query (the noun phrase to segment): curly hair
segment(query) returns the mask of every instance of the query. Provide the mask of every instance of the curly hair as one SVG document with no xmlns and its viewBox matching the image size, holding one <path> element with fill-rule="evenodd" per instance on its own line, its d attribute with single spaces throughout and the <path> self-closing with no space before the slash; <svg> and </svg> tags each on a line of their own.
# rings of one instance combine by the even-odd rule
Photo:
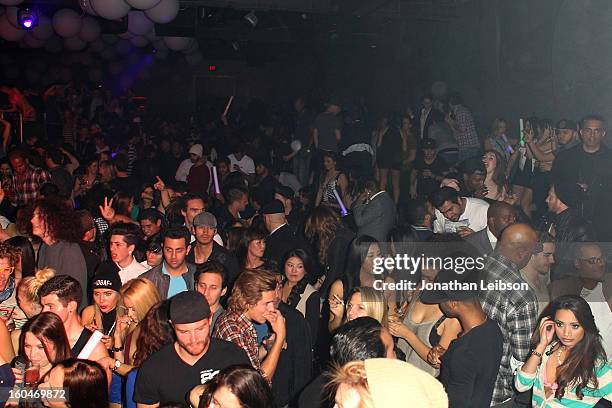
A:
<svg viewBox="0 0 612 408">
<path fill-rule="evenodd" d="M 46 232 L 52 240 L 57 241 L 79 242 L 81 237 L 79 234 L 81 229 L 74 227 L 80 225 L 80 220 L 77 214 L 64 200 L 54 197 L 46 197 L 48 198 L 38 200 L 33 204 L 34 211 L 38 210 L 44 222 Z"/>
<path fill-rule="evenodd" d="M 319 262 L 324 265 L 326 262 L 327 252 L 331 243 L 336 236 L 336 233 L 341 225 L 340 219 L 334 210 L 326 206 L 319 206 L 314 209 L 306 221 L 305 230 L 305 234 L 307 239 L 314 243 L 317 248 Z"/>
<path fill-rule="evenodd" d="M 19 261 L 21 251 L 17 248 L 4 242 L 0 242 L 0 259 L 8 259 L 10 265 L 14 267 Z"/>
<path fill-rule="evenodd" d="M 263 292 L 274 291 L 278 283 L 278 274 L 266 269 L 261 268 L 257 269 L 248 269 L 243 271 L 237 279 L 233 287 L 232 294 L 228 301 L 228 308 L 237 313 L 243 313 L 251 306 L 256 305 L 259 300 L 261 300 Z"/>
<path fill-rule="evenodd" d="M 144 319 L 140 324 L 140 331 L 136 343 L 136 350 L 134 357 L 133 365 L 139 367 L 145 360 L 164 346 L 170 343 L 174 340 L 173 331 L 169 323 L 169 300 L 164 300 L 153 306 L 146 314 Z"/>
</svg>

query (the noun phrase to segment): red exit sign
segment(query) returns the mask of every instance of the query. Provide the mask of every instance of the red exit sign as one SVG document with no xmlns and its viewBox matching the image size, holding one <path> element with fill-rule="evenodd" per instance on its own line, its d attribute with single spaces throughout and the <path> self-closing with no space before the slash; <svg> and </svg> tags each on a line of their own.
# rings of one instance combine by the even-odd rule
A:
<svg viewBox="0 0 612 408">
<path fill-rule="evenodd" d="M 215 65 L 209 65 L 208 67 L 208 71 L 211 72 L 213 72 L 217 71 L 217 66 Z"/>
</svg>

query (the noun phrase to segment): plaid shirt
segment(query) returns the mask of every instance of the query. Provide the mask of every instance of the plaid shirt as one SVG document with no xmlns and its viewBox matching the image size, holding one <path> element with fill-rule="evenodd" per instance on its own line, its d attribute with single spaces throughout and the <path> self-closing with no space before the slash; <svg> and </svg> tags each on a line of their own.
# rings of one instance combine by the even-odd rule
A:
<svg viewBox="0 0 612 408">
<path fill-rule="evenodd" d="M 251 321 L 243 314 L 239 314 L 231 310 L 225 310 L 218 318 L 215 324 L 212 337 L 232 342 L 236 344 L 246 352 L 250 360 L 252 366 L 262 374 L 261 365 L 259 358 L 259 349 L 257 341 L 257 333 Z"/>
<path fill-rule="evenodd" d="M 493 394 L 492 405 L 501 403 L 513 396 L 513 387 L 514 373 L 510 360 L 515 360 L 512 364 L 522 363 L 527 359 L 530 349 L 530 338 L 537 324 L 538 312 L 538 305 L 536 296 L 531 289 L 526 291 L 518 290 L 489 290 L 481 291 L 480 298 L 484 312 L 498 323 L 504 338 L 502 359 Z M 488 256 L 485 264 L 486 282 L 502 281 L 506 283 L 526 283 L 521 277 L 520 272 L 516 265 L 499 253 L 495 252 Z"/>
<path fill-rule="evenodd" d="M 463 106 L 459 106 L 456 111 L 456 123 L 458 130 L 456 134 L 458 149 L 479 147 L 480 145 L 473 118 L 469 110 Z"/>
<path fill-rule="evenodd" d="M 13 184 L 18 205 L 27 205 L 33 203 L 38 198 L 40 189 L 44 183 L 51 183 L 51 177 L 49 173 L 41 168 L 35 167 L 30 165 L 25 174 L 21 175 L 17 174 L 13 174 Z"/>
</svg>

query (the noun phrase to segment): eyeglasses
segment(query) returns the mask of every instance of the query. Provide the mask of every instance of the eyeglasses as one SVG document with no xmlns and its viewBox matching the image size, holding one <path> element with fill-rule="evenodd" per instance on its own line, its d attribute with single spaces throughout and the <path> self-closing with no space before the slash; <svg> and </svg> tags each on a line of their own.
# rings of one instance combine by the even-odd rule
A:
<svg viewBox="0 0 612 408">
<path fill-rule="evenodd" d="M 7 267 L 3 268 L 0 268 L 0 274 L 8 274 L 8 275 L 12 274 L 15 268 L 13 267 Z"/>
<path fill-rule="evenodd" d="M 602 265 L 606 263 L 606 259 L 602 257 L 593 257 L 589 258 L 581 258 L 581 260 L 586 262 L 591 265 L 602 264 Z"/>
<path fill-rule="evenodd" d="M 590 128 L 584 128 L 580 131 L 582 135 L 586 136 L 590 136 L 594 134 L 597 136 L 601 136 L 605 133 L 605 129 L 601 128 L 594 128 L 596 129 Z"/>
</svg>

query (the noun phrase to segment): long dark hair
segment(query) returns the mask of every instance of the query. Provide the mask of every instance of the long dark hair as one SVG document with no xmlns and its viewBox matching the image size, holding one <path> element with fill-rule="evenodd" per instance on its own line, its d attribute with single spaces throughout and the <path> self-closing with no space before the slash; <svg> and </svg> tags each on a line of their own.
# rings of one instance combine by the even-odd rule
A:
<svg viewBox="0 0 612 408">
<path fill-rule="evenodd" d="M 305 274 L 303 278 L 293 287 L 288 297 L 287 304 L 293 308 L 297 307 L 301 297 L 309 281 L 309 275 L 312 271 L 312 262 L 310 256 L 303 250 L 299 248 L 288 251 L 282 262 L 282 274 L 285 274 L 284 270 L 286 262 L 293 257 L 297 257 L 303 262 Z"/>
<path fill-rule="evenodd" d="M 484 154 L 492 153 L 496 159 L 496 167 L 494 171 L 493 175 L 491 179 L 497 187 L 498 191 L 498 195 L 501 196 L 503 190 L 506 186 L 507 182 L 506 175 L 506 162 L 504 158 L 498 151 L 493 149 L 487 150 Z"/>
<path fill-rule="evenodd" d="M 360 275 L 360 271 L 363 263 L 366 258 L 368 250 L 372 244 L 378 244 L 378 241 L 374 237 L 363 235 L 354 239 L 349 246 L 345 271 L 341 279 L 343 284 L 343 299 L 346 301 L 355 287 L 361 286 Z"/>
<path fill-rule="evenodd" d="M 199 403 L 199 408 L 205 408 L 209 406 L 212 400 L 214 392 L 221 387 L 226 387 L 233 394 L 237 397 L 243 407 L 256 408 L 277 408 L 271 389 L 260 373 L 250 366 L 244 365 L 234 365 L 222 369 L 213 379 L 206 383 L 204 392 Z"/>
<path fill-rule="evenodd" d="M 108 387 L 105 386 L 107 381 L 106 373 L 100 364 L 94 361 L 88 360 L 79 360 L 75 358 L 70 358 L 59 363 L 55 366 L 62 366 L 64 373 L 63 387 L 67 389 L 68 402 L 67 407 L 92 408 L 104 408 L 108 407 Z"/>
<path fill-rule="evenodd" d="M 169 323 L 169 300 L 165 300 L 156 304 L 148 311 L 140 325 L 140 331 L 136 343 L 136 350 L 134 357 L 133 365 L 137 367 L 141 365 L 146 359 L 165 345 L 170 343 L 174 340 L 173 335 L 173 331 Z"/>
<path fill-rule="evenodd" d="M 46 342 L 42 338 L 53 344 L 55 355 L 53 359 L 49 354 L 49 351 L 45 345 L 44 349 L 48 359 L 51 364 L 70 358 L 71 354 L 70 348 L 63 322 L 55 313 L 49 312 L 43 312 L 31 318 L 22 328 L 20 339 L 20 352 L 23 356 L 24 351 L 25 335 L 28 332 L 32 333 L 44 346 Z"/>
<path fill-rule="evenodd" d="M 553 300 L 544 310 L 541 315 L 541 319 L 547 317 L 554 321 L 557 310 L 568 310 L 572 312 L 584 330 L 584 338 L 571 349 L 566 359 L 557 369 L 557 380 L 558 388 L 555 393 L 555 397 L 559 400 L 563 397 L 566 387 L 576 384 L 576 394 L 581 400 L 585 394 L 581 391 L 585 388 L 598 388 L 597 372 L 601 367 L 601 361 L 606 362 L 607 358 L 598 329 L 596 325 L 589 305 L 582 297 L 574 295 L 563 295 Z M 539 330 L 536 329 L 532 337 L 532 344 L 538 344 L 540 339 Z"/>
<path fill-rule="evenodd" d="M 28 238 L 23 236 L 16 236 L 4 241 L 8 244 L 20 250 L 20 256 L 22 268 L 22 279 L 29 276 L 35 276 L 35 268 L 36 264 L 33 246 Z"/>
</svg>

